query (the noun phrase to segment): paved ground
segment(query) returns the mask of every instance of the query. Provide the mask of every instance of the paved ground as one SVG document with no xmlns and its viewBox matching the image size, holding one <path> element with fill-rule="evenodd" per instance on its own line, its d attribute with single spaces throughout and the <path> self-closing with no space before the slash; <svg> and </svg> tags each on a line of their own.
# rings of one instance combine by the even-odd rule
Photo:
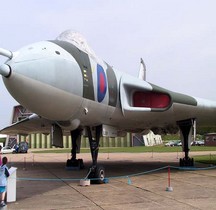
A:
<svg viewBox="0 0 216 210">
<path fill-rule="evenodd" d="M 125 153 L 121 154 L 99 154 L 99 163 L 103 165 L 106 169 L 106 176 L 109 177 L 109 183 L 100 185 L 92 185 L 85 187 L 79 186 L 79 179 L 84 178 L 87 173 L 87 169 L 90 165 L 90 154 L 81 154 L 78 158 L 83 158 L 85 163 L 86 169 L 79 171 L 65 170 L 65 162 L 70 154 L 37 154 L 29 153 L 27 154 L 15 154 L 7 155 L 11 166 L 18 167 L 17 173 L 18 177 L 17 184 L 17 201 L 13 203 L 8 203 L 7 209 L 39 209 L 43 210 L 66 209 L 105 209 L 109 210 L 118 209 L 176 209 L 216 209 L 216 169 L 212 170 L 187 171 L 171 169 L 171 187 L 173 187 L 173 192 L 167 192 L 166 188 L 168 185 L 168 176 L 167 169 L 145 174 L 138 176 L 134 176 L 134 174 L 160 168 L 167 165 L 178 166 L 178 159 L 183 153 L 154 153 L 132 154 Z M 196 167 L 207 167 L 202 165 L 196 165 Z M 47 180 L 32 180 L 42 178 Z M 67 178 L 76 180 L 64 180 Z M 125 176 L 120 178 L 119 176 Z"/>
</svg>

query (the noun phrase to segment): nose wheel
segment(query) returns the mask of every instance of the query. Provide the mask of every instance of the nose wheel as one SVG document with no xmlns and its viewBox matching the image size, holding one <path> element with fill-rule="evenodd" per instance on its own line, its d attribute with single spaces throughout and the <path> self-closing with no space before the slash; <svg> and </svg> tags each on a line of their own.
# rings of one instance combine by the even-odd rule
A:
<svg viewBox="0 0 216 210">
<path fill-rule="evenodd" d="M 90 128 L 91 127 L 87 127 L 88 136 L 89 140 L 90 147 L 92 159 L 92 165 L 89 170 L 89 172 L 87 176 L 90 180 L 91 178 L 91 183 L 97 184 L 101 184 L 104 182 L 105 174 L 105 170 L 103 166 L 101 166 L 97 165 L 97 161 L 99 148 L 99 143 L 102 131 L 102 126 L 100 125 L 95 127 L 95 133 L 96 131 L 95 140 L 92 136 L 92 132 Z"/>
<path fill-rule="evenodd" d="M 104 183 L 105 174 L 105 170 L 103 166 L 98 166 L 95 168 L 96 167 L 91 167 L 89 170 L 90 174 L 89 172 L 88 179 L 90 179 L 92 184 L 100 184 Z"/>
</svg>

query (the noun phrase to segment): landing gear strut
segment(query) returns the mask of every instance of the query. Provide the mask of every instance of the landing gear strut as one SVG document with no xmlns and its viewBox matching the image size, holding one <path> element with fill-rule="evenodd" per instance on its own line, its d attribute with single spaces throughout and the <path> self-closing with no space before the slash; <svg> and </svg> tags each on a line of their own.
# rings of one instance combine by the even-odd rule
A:
<svg viewBox="0 0 216 210">
<path fill-rule="evenodd" d="M 180 129 L 181 134 L 181 138 L 183 147 L 183 151 L 185 152 L 185 157 L 180 159 L 180 167 L 187 166 L 194 166 L 194 159 L 189 157 L 189 150 L 190 152 L 189 145 L 190 147 L 189 142 L 192 142 L 190 141 L 189 141 L 192 136 L 192 131 L 194 120 L 195 119 L 186 119 L 188 120 L 178 121 L 177 123 Z"/>
<path fill-rule="evenodd" d="M 79 169 L 83 169 L 84 167 L 83 160 L 81 159 L 76 159 L 76 156 L 78 148 L 78 141 L 80 144 L 81 138 L 81 130 L 77 129 L 72 131 L 71 132 L 72 146 L 71 155 L 71 159 L 68 159 L 66 165 L 66 167 L 74 168 Z"/>
<path fill-rule="evenodd" d="M 91 183 L 99 184 L 103 183 L 105 176 L 105 171 L 103 167 L 97 165 L 97 161 L 99 148 L 99 143 L 102 131 L 102 127 L 101 125 L 95 127 L 95 131 L 96 133 L 95 138 L 94 140 L 92 136 L 92 132 L 90 128 L 91 127 L 87 127 L 88 136 L 89 140 L 90 147 L 92 159 L 92 165 L 89 170 L 88 177 L 90 180 L 91 178 Z"/>
</svg>

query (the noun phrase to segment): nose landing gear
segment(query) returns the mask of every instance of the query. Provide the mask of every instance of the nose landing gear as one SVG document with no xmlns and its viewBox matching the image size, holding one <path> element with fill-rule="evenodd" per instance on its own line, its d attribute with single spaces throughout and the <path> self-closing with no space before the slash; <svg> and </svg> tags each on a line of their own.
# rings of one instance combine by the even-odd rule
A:
<svg viewBox="0 0 216 210">
<path fill-rule="evenodd" d="M 90 147 L 92 159 L 92 165 L 89 170 L 87 177 L 89 179 L 91 179 L 91 183 L 98 184 L 104 183 L 105 174 L 105 170 L 103 166 L 97 165 L 97 161 L 99 148 L 99 143 L 102 132 L 102 126 L 100 125 L 95 127 L 94 126 L 95 134 L 95 138 L 93 138 L 92 133 L 92 129 L 89 127 L 87 127 L 87 131 L 89 140 Z M 69 168 L 81 169 L 84 168 L 83 160 L 81 159 L 76 159 L 76 155 L 78 146 L 78 142 L 80 142 L 81 138 L 81 131 L 83 130 L 77 129 L 73 131 L 71 131 L 72 144 L 72 148 L 71 153 L 72 158 L 67 160 L 66 166 Z"/>
<path fill-rule="evenodd" d="M 91 153 L 92 159 L 92 165 L 89 170 L 88 178 L 91 179 L 91 183 L 97 184 L 101 184 L 104 182 L 105 174 L 105 170 L 103 166 L 101 166 L 97 165 L 97 161 L 99 148 L 99 143 L 102 132 L 102 126 L 100 125 L 95 127 L 95 133 L 96 131 L 95 140 L 92 136 L 92 132 L 90 128 L 91 127 L 87 127 L 88 136 L 89 140 Z"/>
</svg>

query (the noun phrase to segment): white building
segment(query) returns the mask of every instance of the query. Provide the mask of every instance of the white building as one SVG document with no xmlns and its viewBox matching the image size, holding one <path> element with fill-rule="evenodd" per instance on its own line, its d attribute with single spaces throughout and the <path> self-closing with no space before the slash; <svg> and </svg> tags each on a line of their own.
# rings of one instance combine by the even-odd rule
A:
<svg viewBox="0 0 216 210">
<path fill-rule="evenodd" d="M 156 135 L 151 131 L 146 135 L 139 135 L 137 134 L 133 135 L 133 146 L 150 146 L 159 145 L 163 143 L 161 135 Z"/>
<path fill-rule="evenodd" d="M 143 135 L 143 139 L 145 147 L 146 146 L 150 146 L 159 145 L 163 143 L 161 135 L 155 135 L 151 130 L 147 135 Z"/>
</svg>

